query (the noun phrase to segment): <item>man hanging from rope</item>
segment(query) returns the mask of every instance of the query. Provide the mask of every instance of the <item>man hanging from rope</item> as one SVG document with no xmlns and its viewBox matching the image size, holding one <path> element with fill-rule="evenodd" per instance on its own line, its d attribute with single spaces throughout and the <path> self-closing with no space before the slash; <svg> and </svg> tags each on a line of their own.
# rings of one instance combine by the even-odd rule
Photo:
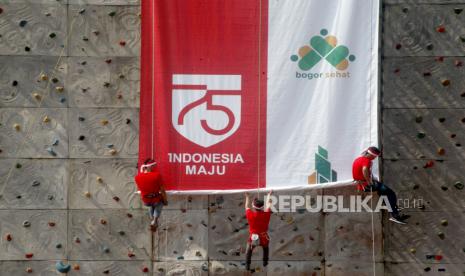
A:
<svg viewBox="0 0 465 276">
<path fill-rule="evenodd" d="M 401 224 L 406 224 L 403 218 L 399 213 L 399 209 L 397 205 L 397 197 L 394 191 L 387 186 L 382 183 L 378 181 L 373 179 L 372 172 L 371 174 L 372 161 L 379 156 L 381 152 L 378 148 L 374 147 L 370 147 L 362 153 L 362 155 L 354 160 L 352 169 L 354 182 L 357 184 L 357 190 L 365 192 L 377 191 L 379 196 L 387 196 L 389 204 L 390 204 L 392 211 L 390 211 L 391 216 L 389 220 Z"/>
<path fill-rule="evenodd" d="M 151 220 L 151 227 L 153 231 L 156 231 L 158 224 L 158 220 L 161 214 L 163 206 L 168 204 L 167 199 L 166 193 L 163 185 L 161 181 L 161 177 L 159 172 L 156 167 L 156 162 L 148 158 L 140 167 L 140 171 L 135 177 L 135 181 L 142 200 L 144 203 L 144 205 L 150 207 L 149 211 Z"/>
<path fill-rule="evenodd" d="M 271 214 L 271 199 L 270 197 L 272 192 L 270 191 L 267 196 L 266 201 L 266 207 L 262 199 L 255 198 L 251 204 L 249 193 L 245 193 L 245 207 L 246 217 L 248 221 L 249 227 L 249 236 L 247 244 L 246 257 L 246 270 L 250 270 L 251 261 L 252 253 L 255 247 L 260 246 L 263 248 L 263 266 L 267 266 L 268 262 L 269 252 L 269 237 L 267 232 Z"/>
</svg>

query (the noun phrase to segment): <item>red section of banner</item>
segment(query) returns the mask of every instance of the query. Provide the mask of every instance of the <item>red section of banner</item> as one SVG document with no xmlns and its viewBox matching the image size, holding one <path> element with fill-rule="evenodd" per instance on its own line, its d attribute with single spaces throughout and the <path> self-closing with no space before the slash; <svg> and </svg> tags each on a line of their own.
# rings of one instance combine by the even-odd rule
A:
<svg viewBox="0 0 465 276">
<path fill-rule="evenodd" d="M 212 190 L 251 189 L 265 186 L 266 150 L 266 89 L 268 4 L 266 0 L 232 0 L 228 1 L 206 0 L 156 0 L 142 2 L 141 99 L 140 122 L 140 161 L 152 157 L 157 161 L 167 190 Z"/>
</svg>

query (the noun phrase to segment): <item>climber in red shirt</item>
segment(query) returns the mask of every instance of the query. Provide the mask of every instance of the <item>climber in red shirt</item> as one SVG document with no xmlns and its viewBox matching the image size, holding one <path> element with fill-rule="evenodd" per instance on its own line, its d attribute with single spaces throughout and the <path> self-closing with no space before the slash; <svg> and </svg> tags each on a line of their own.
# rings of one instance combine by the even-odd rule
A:
<svg viewBox="0 0 465 276">
<path fill-rule="evenodd" d="M 394 191 L 384 184 L 374 179 L 371 172 L 372 161 L 379 156 L 381 152 L 378 148 L 374 147 L 370 147 L 362 153 L 362 155 L 354 160 L 352 170 L 354 182 L 357 184 L 357 190 L 365 192 L 370 192 L 377 191 L 379 196 L 387 196 L 388 201 L 391 207 L 392 211 L 390 212 L 391 216 L 389 220 L 401 224 L 406 224 L 404 217 L 399 214 L 399 209 L 397 205 L 397 197 Z"/>
<path fill-rule="evenodd" d="M 163 185 L 161 181 L 161 177 L 156 167 L 156 162 L 148 158 L 140 167 L 140 171 L 135 177 L 135 181 L 142 200 L 145 206 L 149 206 L 150 208 L 151 227 L 155 231 L 158 225 L 158 220 L 161 214 L 163 206 L 168 204 L 167 199 L 166 193 Z"/>
<path fill-rule="evenodd" d="M 269 245 L 268 226 L 270 221 L 271 211 L 270 209 L 271 205 L 271 201 L 270 197 L 272 192 L 270 191 L 267 196 L 266 203 L 266 207 L 262 199 L 255 198 L 251 205 L 249 194 L 245 192 L 245 203 L 246 217 L 248 221 L 249 227 L 249 236 L 247 244 L 246 257 L 246 270 L 250 270 L 251 258 L 254 247 L 261 246 L 263 249 L 263 265 L 267 266 L 268 262 L 269 252 Z"/>
</svg>

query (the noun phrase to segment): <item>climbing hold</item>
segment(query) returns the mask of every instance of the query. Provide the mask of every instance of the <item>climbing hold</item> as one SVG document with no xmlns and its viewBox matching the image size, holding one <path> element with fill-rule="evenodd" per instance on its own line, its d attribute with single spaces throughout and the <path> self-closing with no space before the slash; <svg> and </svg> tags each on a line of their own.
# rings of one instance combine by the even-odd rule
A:
<svg viewBox="0 0 465 276">
<path fill-rule="evenodd" d="M 76 243 L 80 243 L 80 241 L 79 237 L 74 237 L 74 242 Z"/>
<path fill-rule="evenodd" d="M 27 274 L 28 273 L 32 273 L 33 271 L 33 269 L 29 267 L 27 268 L 26 269 Z"/>
<path fill-rule="evenodd" d="M 434 166 L 434 161 L 431 160 L 427 162 L 423 167 L 423 168 L 427 169 L 425 168 L 430 168 Z"/>
<path fill-rule="evenodd" d="M 49 147 L 46 149 L 49 154 L 53 156 L 57 156 L 56 152 L 52 149 L 54 148 Z"/>
<path fill-rule="evenodd" d="M 459 14 L 463 11 L 463 8 L 454 8 L 454 13 L 458 15 Z"/>
<path fill-rule="evenodd" d="M 456 143 L 455 146 L 457 147 L 461 147 L 461 144 L 460 143 Z"/>
<path fill-rule="evenodd" d="M 18 169 L 22 168 L 22 165 L 19 163 L 18 163 L 14 166 Z"/>
<path fill-rule="evenodd" d="M 23 49 L 27 52 L 29 52 L 31 50 L 29 46 L 27 46 Z"/>
<path fill-rule="evenodd" d="M 441 25 L 437 27 L 436 30 L 436 31 L 440 33 L 444 33 L 446 31 L 445 26 Z"/>
<path fill-rule="evenodd" d="M 55 87 L 55 90 L 59 93 L 63 92 L 64 91 L 64 87 L 60 86 L 56 86 L 58 87 Z"/>
<path fill-rule="evenodd" d="M 14 87 L 18 85 L 18 81 L 14 80 L 12 83 L 13 88 Z"/>
<path fill-rule="evenodd" d="M 105 126 L 106 125 L 110 122 L 109 121 L 105 119 L 103 120 L 101 120 L 101 124 Z"/>
<path fill-rule="evenodd" d="M 34 180 L 32 183 L 32 186 L 35 187 L 39 186 L 41 184 L 38 180 Z"/>
<path fill-rule="evenodd" d="M 62 103 L 66 102 L 66 98 L 62 97 L 58 100 Z"/>
<path fill-rule="evenodd" d="M 69 264 L 64 265 L 62 261 L 58 261 L 56 264 L 56 268 L 58 272 L 62 273 L 66 273 L 70 271 L 71 267 Z"/>
<path fill-rule="evenodd" d="M 78 120 L 81 121 L 81 122 L 85 120 L 85 118 L 80 116 L 79 118 L 78 116 Z"/>
<path fill-rule="evenodd" d="M 443 185 L 442 184 L 441 188 L 443 191 L 447 191 L 448 189 L 448 187 Z"/>
<path fill-rule="evenodd" d="M 48 195 L 48 199 L 51 200 L 55 199 L 54 198 L 54 196 L 52 195 Z"/>
<path fill-rule="evenodd" d="M 108 247 L 104 247 L 103 250 L 104 253 L 110 253 L 110 249 Z"/>
<path fill-rule="evenodd" d="M 7 241 L 11 241 L 12 239 L 12 235 L 8 233 L 7 235 L 6 233 L 5 240 Z"/>
<path fill-rule="evenodd" d="M 458 182 L 455 183 L 454 186 L 456 189 L 461 190 L 464 188 L 464 184 L 462 184 L 462 183 L 458 181 Z"/>
<path fill-rule="evenodd" d="M 80 270 L 80 266 L 76 264 L 73 266 L 73 270 L 77 270 L 76 271 Z"/>
<path fill-rule="evenodd" d="M 32 95 L 36 100 L 40 101 L 42 98 L 42 96 L 38 93 L 33 93 Z"/>
<path fill-rule="evenodd" d="M 443 256 L 441 255 L 435 255 L 434 258 L 436 261 L 439 261 L 443 259 Z"/>
<path fill-rule="evenodd" d="M 130 218 L 134 217 L 133 216 L 131 213 L 127 213 L 127 217 Z"/>
<path fill-rule="evenodd" d="M 85 138 L 85 136 L 81 135 L 78 137 L 78 140 L 83 141 Z"/>
<path fill-rule="evenodd" d="M 46 123 L 50 122 L 50 118 L 47 116 L 45 116 L 42 121 L 45 123 Z"/>
<path fill-rule="evenodd" d="M 86 10 L 85 9 L 81 9 L 80 11 L 79 9 L 79 14 L 84 14 Z"/>
<path fill-rule="evenodd" d="M 194 239 L 192 238 L 194 237 L 190 236 L 189 235 L 188 240 L 192 241 Z"/>
<path fill-rule="evenodd" d="M 84 193 L 84 195 L 88 198 L 92 197 L 91 196 L 91 193 L 87 191 L 87 192 Z"/>
<path fill-rule="evenodd" d="M 91 32 L 93 33 L 93 34 L 97 36 L 98 36 L 100 32 L 97 30 L 95 30 Z"/>
<path fill-rule="evenodd" d="M 145 266 L 142 268 L 142 272 L 144 273 L 148 273 L 149 272 L 149 268 Z"/>
<path fill-rule="evenodd" d="M 451 138 L 455 138 L 456 136 L 456 134 L 451 134 L 450 136 Z"/>
<path fill-rule="evenodd" d="M 110 87 L 110 83 L 108 82 L 104 82 L 103 86 L 106 88 Z"/>
<path fill-rule="evenodd" d="M 53 227 L 57 224 L 54 222 L 48 222 L 48 225 L 51 227 Z"/>
<path fill-rule="evenodd" d="M 122 40 L 122 41 L 119 42 L 119 45 L 124 47 L 126 44 L 126 42 Z"/>
<path fill-rule="evenodd" d="M 429 267 L 427 267 L 423 269 L 425 270 L 423 271 L 427 272 L 431 271 L 431 268 Z"/>
<path fill-rule="evenodd" d="M 53 83 L 57 83 L 59 80 L 57 78 L 53 78 L 52 81 Z"/>
<path fill-rule="evenodd" d="M 439 148 L 437 151 L 438 155 L 444 155 L 445 153 L 445 149 L 443 148 Z"/>
<path fill-rule="evenodd" d="M 107 223 L 108 222 L 104 219 L 100 219 L 100 223 L 103 225 L 106 225 Z"/>
<path fill-rule="evenodd" d="M 131 120 L 127 118 L 126 120 L 126 124 L 130 124 L 131 122 Z"/>
<path fill-rule="evenodd" d="M 440 56 L 435 59 L 435 60 L 439 62 L 443 62 L 444 61 L 444 57 L 442 56 Z"/>
<path fill-rule="evenodd" d="M 116 155 L 117 153 L 118 152 L 114 149 L 110 149 L 112 150 L 109 150 L 109 153 L 112 155 Z"/>
<path fill-rule="evenodd" d="M 119 74 L 119 78 L 122 79 L 126 78 L 125 77 L 125 75 L 123 74 Z"/>
<path fill-rule="evenodd" d="M 45 74 L 41 74 L 40 77 L 41 80 L 44 81 L 48 80 L 48 76 Z"/>
<path fill-rule="evenodd" d="M 108 270 L 104 270 L 103 273 L 105 274 L 109 274 L 110 272 L 110 270 L 106 269 Z"/>
<path fill-rule="evenodd" d="M 450 84 L 450 80 L 446 79 L 442 79 L 444 80 L 441 80 L 441 84 L 444 86 L 449 86 Z"/>
<path fill-rule="evenodd" d="M 421 123 L 423 119 L 422 116 L 418 116 L 415 118 L 415 122 L 417 123 Z"/>
<path fill-rule="evenodd" d="M 0 9 L 0 14 L 4 13 L 3 12 L 3 9 L 1 7 Z"/>
<path fill-rule="evenodd" d="M 403 14 L 404 13 L 408 13 L 409 9 L 406 7 L 402 9 Z"/>
<path fill-rule="evenodd" d="M 60 243 L 59 243 L 55 246 L 57 249 L 61 249 L 62 248 L 62 244 Z"/>
<path fill-rule="evenodd" d="M 446 119 L 442 117 L 437 120 L 442 123 L 445 122 Z"/>
<path fill-rule="evenodd" d="M 429 50 L 433 50 L 434 46 L 433 48 L 433 44 L 430 43 L 426 45 L 426 49 Z"/>
<path fill-rule="evenodd" d="M 417 134 L 417 138 L 421 139 L 427 136 L 426 135 L 426 134 L 422 132 L 420 132 Z"/>
<path fill-rule="evenodd" d="M 112 59 L 107 59 L 104 61 L 108 64 L 110 64 L 112 61 Z"/>
<path fill-rule="evenodd" d="M 118 232 L 121 236 L 124 236 L 125 234 L 125 232 L 121 230 Z"/>
<path fill-rule="evenodd" d="M 14 124 L 13 126 L 16 131 L 20 131 L 21 129 L 20 125 L 18 124 Z"/>
<path fill-rule="evenodd" d="M 446 219 L 442 219 L 444 220 L 441 220 L 441 225 L 443 226 L 447 226 L 448 225 L 448 221 Z"/>
<path fill-rule="evenodd" d="M 59 141 L 56 137 L 52 143 L 52 146 L 57 146 L 59 143 Z"/>
<path fill-rule="evenodd" d="M 25 27 L 26 26 L 28 22 L 26 20 L 22 20 L 19 22 L 19 26 L 21 27 Z"/>
<path fill-rule="evenodd" d="M 128 252 L 128 257 L 130 258 L 135 257 L 135 254 L 132 252 Z"/>
<path fill-rule="evenodd" d="M 400 44 L 396 44 L 395 47 L 398 51 L 399 50 L 402 48 L 402 45 Z"/>
<path fill-rule="evenodd" d="M 198 257 L 201 257 L 202 255 L 200 251 L 196 251 L 196 254 L 194 254 Z M 236 256 L 239 256 L 240 255 L 240 251 L 239 253 L 238 251 L 239 255 Z"/>
<path fill-rule="evenodd" d="M 87 42 L 88 40 L 89 42 L 89 38 L 85 36 L 84 37 L 83 35 L 82 40 Z"/>
<path fill-rule="evenodd" d="M 117 99 L 122 99 L 123 98 L 122 94 L 118 94 L 117 97 Z"/>
<path fill-rule="evenodd" d="M 178 258 L 177 256 L 177 260 L 184 260 L 184 257 L 183 256 L 179 256 Z"/>
<path fill-rule="evenodd" d="M 111 148 L 115 147 L 114 146 L 113 144 L 106 144 L 106 147 Z"/>
<path fill-rule="evenodd" d="M 102 183 L 103 183 L 103 178 L 99 176 L 96 178 L 96 180 L 97 182 Z"/>
<path fill-rule="evenodd" d="M 26 221 L 23 222 L 23 227 L 27 227 L 26 228 L 31 226 L 31 223 L 30 222 L 26 220 Z"/>
<path fill-rule="evenodd" d="M 27 253 L 26 252 L 25 257 L 29 259 L 33 257 L 34 254 L 32 253 Z"/>
<path fill-rule="evenodd" d="M 107 14 L 112 17 L 116 15 L 116 11 L 111 11 L 111 12 Z"/>
<path fill-rule="evenodd" d="M 444 238 L 445 240 L 445 234 L 443 232 L 439 232 L 438 235 L 439 238 L 443 240 Z"/>
<path fill-rule="evenodd" d="M 428 77 L 426 76 L 431 76 L 431 72 L 427 71 L 423 73 L 423 76 Z"/>
<path fill-rule="evenodd" d="M 117 196 L 114 196 L 113 199 L 114 200 L 117 202 L 121 201 L 119 200 L 121 199 Z"/>
<path fill-rule="evenodd" d="M 456 60 L 454 63 L 456 67 L 460 67 L 463 66 L 463 62 L 459 60 Z"/>
</svg>

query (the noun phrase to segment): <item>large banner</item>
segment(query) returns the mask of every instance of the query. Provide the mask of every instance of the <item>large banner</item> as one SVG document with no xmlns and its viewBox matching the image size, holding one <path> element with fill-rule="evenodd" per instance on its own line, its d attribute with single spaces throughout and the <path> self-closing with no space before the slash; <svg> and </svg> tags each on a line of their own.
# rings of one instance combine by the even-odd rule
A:
<svg viewBox="0 0 465 276">
<path fill-rule="evenodd" d="M 141 94 L 139 162 L 151 157 L 157 161 L 163 180 L 168 190 L 195 193 L 227 192 L 248 189 L 295 189 L 347 184 L 352 180 L 351 169 L 352 161 L 366 147 L 377 144 L 378 35 L 379 3 L 374 0 L 143 0 L 142 5 Z"/>
</svg>

